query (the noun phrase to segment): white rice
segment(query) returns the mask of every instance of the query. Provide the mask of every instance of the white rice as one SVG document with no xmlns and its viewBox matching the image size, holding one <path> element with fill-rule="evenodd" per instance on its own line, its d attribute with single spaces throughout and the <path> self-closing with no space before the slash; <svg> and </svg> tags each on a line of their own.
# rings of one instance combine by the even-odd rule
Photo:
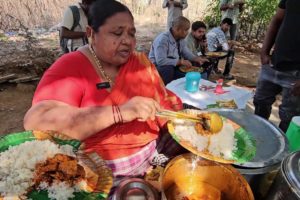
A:
<svg viewBox="0 0 300 200">
<path fill-rule="evenodd" d="M 176 120 L 175 122 L 174 120 L 175 126 L 175 134 L 182 140 L 184 140 L 190 142 L 192 146 L 196 147 L 198 151 L 202 151 L 206 149 L 208 146 L 209 137 L 205 137 L 197 133 L 194 127 L 195 127 L 195 123 L 189 123 L 185 121 L 181 120 Z"/>
<path fill-rule="evenodd" d="M 210 144 L 208 149 L 210 153 L 214 155 L 219 157 L 223 157 L 225 159 L 232 159 L 232 153 L 236 148 L 236 141 L 234 137 L 234 129 L 232 125 L 228 123 L 223 123 L 223 127 L 221 131 L 217 134 L 212 135 L 210 138 Z"/>
<path fill-rule="evenodd" d="M 75 187 L 70 187 L 67 183 L 63 182 L 54 182 L 50 187 L 47 183 L 43 182 L 39 185 L 39 188 L 42 190 L 47 190 L 49 199 L 54 200 L 63 200 L 70 199 L 75 197 L 74 192 L 83 191 L 81 190 L 86 190 L 87 186 L 87 182 L 82 180 L 75 185 Z"/>
<path fill-rule="evenodd" d="M 218 133 L 211 136 L 203 136 L 197 133 L 196 129 L 195 128 L 195 123 L 190 123 L 184 122 L 180 120 L 177 120 L 174 122 L 175 126 L 175 133 L 179 138 L 181 140 L 188 141 L 193 147 L 197 148 L 198 151 L 202 151 L 206 149 L 213 155 L 219 157 L 226 159 L 232 159 L 232 154 L 233 152 L 236 148 L 236 142 L 237 142 L 234 137 L 234 129 L 232 125 L 228 123 L 224 123 L 223 126 L 222 130 Z"/>
<path fill-rule="evenodd" d="M 70 198 L 74 198 L 75 196 L 73 193 L 75 192 L 75 188 L 71 187 L 67 184 L 64 182 L 58 182 L 54 183 L 50 186 L 46 183 L 44 182 L 40 184 L 40 189 L 49 191 L 48 192 L 48 195 L 49 199 L 54 200 L 66 200 Z"/>
<path fill-rule="evenodd" d="M 53 157 L 56 154 L 60 153 L 65 154 L 71 156 L 75 156 L 73 152 L 73 147 L 69 145 L 60 146 L 48 140 L 41 141 L 35 140 L 37 141 L 28 141 L 17 146 L 9 147 L 9 149 L 1 153 L 0 154 L 0 195 L 6 198 L 20 196 L 26 194 L 26 190 L 34 184 L 32 180 L 34 177 L 34 173 L 35 167 L 37 163 L 45 162 L 47 158 Z"/>
</svg>

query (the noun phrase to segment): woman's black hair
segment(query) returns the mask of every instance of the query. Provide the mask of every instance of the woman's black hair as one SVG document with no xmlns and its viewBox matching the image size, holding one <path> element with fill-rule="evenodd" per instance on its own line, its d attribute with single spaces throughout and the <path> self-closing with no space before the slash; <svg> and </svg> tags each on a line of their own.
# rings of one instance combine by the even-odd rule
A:
<svg viewBox="0 0 300 200">
<path fill-rule="evenodd" d="M 117 13 L 124 12 L 128 12 L 132 17 L 133 19 L 133 16 L 131 12 L 128 8 L 128 7 L 121 3 L 117 1 L 113 0 L 97 0 L 90 6 L 88 14 L 88 23 L 92 28 L 95 32 L 98 32 L 99 27 L 101 27 L 106 21 L 109 18 Z"/>
</svg>

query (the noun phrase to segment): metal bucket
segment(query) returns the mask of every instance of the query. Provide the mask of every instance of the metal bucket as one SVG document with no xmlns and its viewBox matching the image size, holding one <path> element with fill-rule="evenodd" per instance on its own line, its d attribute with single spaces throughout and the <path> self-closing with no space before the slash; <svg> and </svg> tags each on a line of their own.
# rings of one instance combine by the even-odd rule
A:
<svg viewBox="0 0 300 200">
<path fill-rule="evenodd" d="M 299 170 L 300 165 L 299 160 L 300 162 L 300 151 L 291 154 L 282 161 L 281 168 L 272 185 L 266 198 L 266 200 L 300 200 L 300 168 Z"/>
</svg>

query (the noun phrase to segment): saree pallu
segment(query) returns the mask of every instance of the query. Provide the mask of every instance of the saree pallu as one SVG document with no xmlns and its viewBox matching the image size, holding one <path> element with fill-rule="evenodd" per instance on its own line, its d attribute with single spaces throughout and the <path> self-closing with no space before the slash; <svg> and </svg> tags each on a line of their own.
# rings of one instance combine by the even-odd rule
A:
<svg viewBox="0 0 300 200">
<path fill-rule="evenodd" d="M 182 108 L 182 104 L 179 98 L 166 89 L 155 67 L 143 53 L 133 53 L 126 64 L 121 67 L 118 76 L 116 77 L 115 84 L 110 92 L 103 98 L 98 100 L 101 101 L 98 106 L 122 105 L 134 97 L 138 96 L 151 98 L 160 104 L 163 109 L 178 110 Z M 159 136 L 160 127 L 164 125 L 166 121 L 158 118 L 154 120 L 147 120 L 146 122 L 142 122 L 135 120 L 127 123 L 114 125 L 96 134 L 84 141 L 86 145 L 86 150 L 96 152 L 106 160 L 114 160 L 128 157 L 137 153 L 150 143 L 156 140 Z"/>
</svg>

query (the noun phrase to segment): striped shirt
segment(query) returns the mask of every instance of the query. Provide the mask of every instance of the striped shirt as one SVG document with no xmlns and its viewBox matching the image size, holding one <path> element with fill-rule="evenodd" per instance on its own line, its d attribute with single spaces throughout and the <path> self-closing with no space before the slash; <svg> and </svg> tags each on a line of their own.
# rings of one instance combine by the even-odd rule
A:
<svg viewBox="0 0 300 200">
<path fill-rule="evenodd" d="M 222 47 L 223 52 L 224 51 L 228 51 L 229 50 L 229 46 L 227 41 L 225 33 L 222 31 L 221 27 L 215 27 L 208 32 L 206 36 L 207 37 L 208 51 L 217 51 L 218 47 Z"/>
</svg>

